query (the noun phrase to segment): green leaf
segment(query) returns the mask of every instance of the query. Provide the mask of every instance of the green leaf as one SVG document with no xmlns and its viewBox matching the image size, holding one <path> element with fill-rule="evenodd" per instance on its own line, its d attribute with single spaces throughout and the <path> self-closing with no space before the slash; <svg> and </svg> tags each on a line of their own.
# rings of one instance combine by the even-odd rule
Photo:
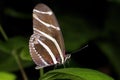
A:
<svg viewBox="0 0 120 80">
<path fill-rule="evenodd" d="M 16 18 L 20 18 L 24 19 L 31 18 L 31 14 L 24 13 L 13 10 L 15 9 L 10 8 L 6 8 L 4 11 L 5 14 Z"/>
<path fill-rule="evenodd" d="M 20 56 L 22 58 L 20 59 L 32 61 L 29 50 L 28 46 L 27 46 L 25 47 L 21 50 Z"/>
<path fill-rule="evenodd" d="M 101 42 L 97 43 L 102 52 L 106 55 L 113 66 L 120 77 L 120 61 L 119 63 L 120 59 L 119 56 L 120 56 L 119 52 L 120 54 L 119 48 L 120 50 L 120 47 L 119 47 L 114 44 L 111 43 L 113 42 Z"/>
<path fill-rule="evenodd" d="M 13 50 L 16 50 L 21 48 L 25 46 L 26 44 L 27 46 L 27 41 L 29 41 L 22 37 L 14 37 L 7 40 L 9 41 L 6 42 L 0 41 L 0 51 L 4 52 L 8 54 L 11 54 L 9 53 Z"/>
<path fill-rule="evenodd" d="M 7 55 L 3 53 L 1 54 L 0 52 L 0 71 L 12 71 L 19 70 L 19 68 L 14 56 L 10 55 Z M 21 60 L 19 57 L 21 63 L 23 67 L 27 67 L 32 65 L 32 62 L 30 61 Z M 17 54 L 17 53 L 16 52 L 16 54 Z M 2 55 L 2 56 L 1 57 L 1 55 Z"/>
<path fill-rule="evenodd" d="M 56 80 L 54 79 L 59 80 L 63 79 L 68 80 L 115 80 L 105 74 L 97 71 L 95 70 L 88 69 L 82 68 L 65 68 L 63 69 L 58 69 L 50 71 L 43 75 L 44 76 L 40 79 L 45 80 Z"/>
<path fill-rule="evenodd" d="M 0 80 L 16 80 L 16 76 L 14 74 L 6 72 L 0 72 Z"/>
<path fill-rule="evenodd" d="M 19 68 L 15 58 L 13 54 L 13 50 L 14 51 L 16 55 L 17 55 L 20 60 L 23 67 L 27 67 L 32 65 L 33 64 L 29 61 L 22 60 L 20 56 L 21 51 L 27 46 L 28 46 L 28 40 L 26 38 L 22 37 L 14 37 L 7 40 L 9 41 L 6 42 L 0 41 L 0 70 L 5 71 L 3 70 L 8 71 L 12 71 L 20 69 Z M 27 51 L 26 53 L 28 53 Z"/>
</svg>

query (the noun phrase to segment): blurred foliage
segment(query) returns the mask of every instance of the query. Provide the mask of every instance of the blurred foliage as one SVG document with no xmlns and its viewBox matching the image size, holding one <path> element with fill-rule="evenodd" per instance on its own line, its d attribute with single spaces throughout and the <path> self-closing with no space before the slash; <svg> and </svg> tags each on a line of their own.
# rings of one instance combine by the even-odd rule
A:
<svg viewBox="0 0 120 80">
<path fill-rule="evenodd" d="M 16 76 L 14 74 L 6 72 L 0 72 L 0 80 L 9 80 L 7 79 L 12 80 L 16 80 Z"/>
<path fill-rule="evenodd" d="M 120 0 L 109 0 L 107 1 L 113 2 L 120 3 Z"/>
<path fill-rule="evenodd" d="M 70 13 L 69 13 L 62 15 L 57 15 L 58 20 L 62 29 L 62 31 L 64 38 L 66 49 L 69 52 L 79 48 L 84 45 L 88 43 L 90 41 L 94 41 L 94 42 L 104 54 L 108 59 L 112 65 L 120 80 L 120 67 L 119 69 L 120 63 L 120 45 L 119 47 L 120 43 L 120 12 L 119 7 L 120 9 L 120 3 L 119 5 L 120 0 L 108 0 L 107 4 L 108 3 L 111 2 L 109 5 L 109 7 L 104 20 L 104 24 L 101 26 L 104 28 L 98 28 L 98 26 L 99 25 L 95 25 L 97 28 L 94 28 L 89 22 L 89 21 L 85 19 L 87 18 L 81 17 L 78 15 L 74 15 Z M 3 31 L 0 27 L 0 32 L 1 32 L 5 39 L 5 41 L 2 39 L 0 39 L 0 80 L 15 80 L 16 78 L 17 77 L 13 74 L 11 72 L 20 70 L 19 69 L 19 67 L 15 59 L 14 55 L 15 53 L 20 60 L 23 67 L 24 68 L 29 67 L 33 65 L 33 63 L 30 56 L 28 46 L 28 38 L 27 38 L 24 36 L 21 37 L 17 35 L 15 37 L 11 37 L 7 39 L 3 32 L 1 31 Z M 42 76 L 42 80 L 58 79 L 60 78 L 67 79 L 86 80 L 114 80 L 110 77 L 109 77 L 105 74 L 101 73 L 97 71 L 87 69 L 77 68 L 69 68 L 67 69 L 63 69 L 53 70 L 49 72 L 48 72 Z M 32 13 L 28 14 L 23 12 L 19 12 L 13 9 L 8 7 L 9 8 L 4 8 L 3 13 L 8 16 L 21 19 L 30 18 L 31 14 Z M 115 2 L 119 4 L 117 4 L 113 3 Z"/>
<path fill-rule="evenodd" d="M 24 53 L 25 54 L 27 53 L 22 51 L 25 50 L 23 49 L 27 47 L 28 49 L 28 45 L 27 42 L 29 40 L 24 39 L 26 38 L 21 37 L 17 37 L 19 36 L 12 38 L 8 39 L 7 43 L 6 41 L 4 42 L 5 41 L 0 41 L 0 71 L 9 71 L 18 70 L 19 69 L 13 54 L 13 50 L 15 53 L 16 54 L 17 54 L 20 59 L 20 55 Z M 25 67 L 32 65 L 33 64 L 29 61 L 21 60 L 22 61 L 22 65 Z M 30 51 L 26 51 L 28 52 Z"/>
<path fill-rule="evenodd" d="M 78 18 L 76 14 L 76 16 L 65 14 L 67 15 L 58 16 L 59 22 L 62 28 L 62 30 L 64 37 L 66 49 L 68 51 L 72 51 L 78 48 L 82 45 L 87 43 L 89 41 L 99 36 L 100 35 L 100 31 L 96 29 L 90 27 L 90 25 L 88 25 L 87 21 L 86 21 L 82 18 Z M 88 35 L 89 33 L 89 37 Z"/>
<path fill-rule="evenodd" d="M 16 18 L 16 17 L 19 18 L 25 19 L 26 18 L 31 18 L 31 15 L 30 14 L 18 12 L 10 8 L 6 8 L 4 12 L 6 15 L 9 15 Z"/>
<path fill-rule="evenodd" d="M 114 67 L 117 73 L 120 74 L 120 70 L 119 65 L 120 67 L 119 61 L 120 53 L 119 55 L 119 50 L 120 48 L 119 48 L 115 46 L 110 43 L 106 42 L 100 42 L 102 43 L 98 43 L 98 44 L 101 49 L 109 59 L 112 65 L 114 65 Z"/>
</svg>

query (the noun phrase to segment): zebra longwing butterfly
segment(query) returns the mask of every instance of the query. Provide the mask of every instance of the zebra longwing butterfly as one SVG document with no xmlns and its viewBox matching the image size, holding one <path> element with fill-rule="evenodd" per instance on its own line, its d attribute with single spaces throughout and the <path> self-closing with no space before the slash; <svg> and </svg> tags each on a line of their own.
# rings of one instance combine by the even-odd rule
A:
<svg viewBox="0 0 120 80">
<path fill-rule="evenodd" d="M 64 42 L 63 37 L 61 33 L 61 31 L 55 16 L 51 9 L 44 4 L 38 4 L 33 10 L 33 33 L 30 38 L 29 42 L 29 46 L 30 54 L 33 60 L 37 66 L 36 69 L 38 69 L 53 65 L 60 64 L 64 64 L 64 63 L 70 56 L 71 55 L 66 55 L 65 52 Z"/>
</svg>

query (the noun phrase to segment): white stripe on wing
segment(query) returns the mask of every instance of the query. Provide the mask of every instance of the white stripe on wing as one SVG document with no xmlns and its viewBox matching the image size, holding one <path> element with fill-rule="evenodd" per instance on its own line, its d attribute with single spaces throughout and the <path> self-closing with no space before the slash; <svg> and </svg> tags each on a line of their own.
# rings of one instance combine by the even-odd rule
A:
<svg viewBox="0 0 120 80">
<path fill-rule="evenodd" d="M 45 47 L 43 48 L 48 52 L 52 59 L 54 64 L 57 64 L 57 61 L 54 55 L 48 46 L 42 42 L 42 41 L 38 39 L 38 42 L 43 46 L 41 47 Z"/>
<path fill-rule="evenodd" d="M 41 14 L 45 14 L 52 15 L 53 14 L 52 11 L 47 11 L 47 12 L 36 10 L 38 9 L 33 9 L 33 12 L 36 12 Z"/>
<path fill-rule="evenodd" d="M 53 28 L 57 30 L 60 30 L 60 28 L 55 26 L 51 24 L 49 24 L 45 22 L 40 19 L 39 19 L 37 15 L 33 13 L 33 17 L 38 21 L 47 27 L 49 27 Z"/>
<path fill-rule="evenodd" d="M 38 32 L 44 36 L 45 37 L 52 41 L 55 45 L 58 51 L 62 61 L 63 64 L 64 62 L 64 57 L 59 45 L 55 39 L 49 35 L 35 28 L 33 28 L 33 30 Z"/>
</svg>

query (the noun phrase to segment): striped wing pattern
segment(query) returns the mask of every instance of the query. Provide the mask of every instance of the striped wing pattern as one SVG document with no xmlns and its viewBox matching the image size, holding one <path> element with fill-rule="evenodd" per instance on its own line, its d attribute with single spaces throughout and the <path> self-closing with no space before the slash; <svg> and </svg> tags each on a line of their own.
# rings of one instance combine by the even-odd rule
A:
<svg viewBox="0 0 120 80">
<path fill-rule="evenodd" d="M 30 38 L 29 42 L 29 46 L 30 54 L 33 60 L 37 66 L 36 69 L 37 69 L 53 65 L 58 64 L 63 64 L 65 61 L 67 57 L 65 54 L 65 51 L 63 38 L 61 33 L 60 28 L 56 19 L 51 9 L 44 4 L 38 4 L 33 10 L 33 33 Z"/>
</svg>

